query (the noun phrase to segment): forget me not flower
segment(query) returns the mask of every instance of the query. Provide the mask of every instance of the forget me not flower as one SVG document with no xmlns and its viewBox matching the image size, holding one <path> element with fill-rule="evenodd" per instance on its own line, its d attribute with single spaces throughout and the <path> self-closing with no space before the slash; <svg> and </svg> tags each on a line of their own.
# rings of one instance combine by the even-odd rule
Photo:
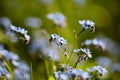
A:
<svg viewBox="0 0 120 80">
<path fill-rule="evenodd" d="M 84 20 L 80 21 L 79 19 L 79 24 L 81 24 L 84 30 L 90 29 L 90 32 L 94 32 L 95 30 L 95 26 L 94 28 L 95 24 L 93 21 L 88 20 Z"/>
</svg>

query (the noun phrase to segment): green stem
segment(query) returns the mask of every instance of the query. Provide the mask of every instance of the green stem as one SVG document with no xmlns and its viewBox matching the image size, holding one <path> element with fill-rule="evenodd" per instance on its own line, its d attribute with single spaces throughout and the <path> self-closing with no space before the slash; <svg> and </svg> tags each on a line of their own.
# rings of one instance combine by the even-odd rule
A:
<svg viewBox="0 0 120 80">
<path fill-rule="evenodd" d="M 77 36 L 80 36 L 81 33 L 85 31 L 84 27 L 79 33 Z"/>
<path fill-rule="evenodd" d="M 70 57 L 66 63 L 67 65 L 69 63 L 70 59 L 71 59 L 74 52 L 75 47 L 76 49 L 77 41 L 77 35 L 75 35 L 75 41 L 74 46 L 71 52 Z"/>
<path fill-rule="evenodd" d="M 76 47 L 78 40 L 77 42 L 78 38 L 78 35 L 79 37 L 81 33 L 84 32 L 85 29 L 83 28 L 79 33 L 77 36 L 75 33 L 75 42 L 74 46 L 70 55 L 70 57 L 66 63 L 67 65 L 69 63 L 70 59 L 71 59 L 74 52 L 74 50 Z"/>
<path fill-rule="evenodd" d="M 73 68 L 76 68 L 78 63 L 79 63 L 80 56 L 77 61 L 74 65 Z"/>
<path fill-rule="evenodd" d="M 45 60 L 45 65 L 47 74 L 47 78 L 49 78 L 49 71 L 48 60 Z"/>
<path fill-rule="evenodd" d="M 31 80 L 33 80 L 33 74 L 32 65 L 32 61 L 30 64 L 30 74 Z"/>
<path fill-rule="evenodd" d="M 13 74 L 12 69 L 11 69 L 9 64 L 8 64 L 6 60 L 3 60 L 4 63 L 6 67 L 10 73 L 11 77 L 10 76 L 10 80 L 13 80 Z"/>
</svg>

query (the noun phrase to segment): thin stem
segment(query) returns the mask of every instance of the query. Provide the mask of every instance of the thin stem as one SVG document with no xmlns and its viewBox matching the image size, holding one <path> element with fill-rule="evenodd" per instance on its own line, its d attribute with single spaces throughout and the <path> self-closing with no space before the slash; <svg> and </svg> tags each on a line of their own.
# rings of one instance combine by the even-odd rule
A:
<svg viewBox="0 0 120 80">
<path fill-rule="evenodd" d="M 11 74 L 12 72 L 12 70 L 8 64 L 6 60 L 4 60 L 4 63 L 7 68 L 8 69 Z"/>
<path fill-rule="evenodd" d="M 49 76 L 49 69 L 48 64 L 48 60 L 45 60 L 45 64 L 47 75 L 47 79 Z"/>
<path fill-rule="evenodd" d="M 48 57 L 45 61 L 45 63 L 47 74 L 48 79 L 50 75 L 53 74 L 54 70 L 53 72 L 54 68 L 53 68 L 55 63 L 54 62 L 54 56 L 55 52 L 53 52 L 52 56 L 51 56 L 49 61 Z M 49 55 L 50 47 L 51 46 L 50 43 L 48 43 L 48 53 Z M 48 63 L 49 65 L 48 61 L 52 62 L 51 63 L 51 65 L 49 66 Z M 48 69 L 50 68 L 48 67 L 52 67 L 52 69 Z"/>
<path fill-rule="evenodd" d="M 66 63 L 67 65 L 69 63 L 70 59 L 71 59 L 74 52 L 75 47 L 76 49 L 77 41 L 77 35 L 75 35 L 75 41 L 74 46 L 71 52 L 70 57 Z"/>
<path fill-rule="evenodd" d="M 65 53 L 65 49 L 63 53 L 64 54 L 64 63 L 66 64 L 67 57 L 64 53 Z"/>
<path fill-rule="evenodd" d="M 12 70 L 10 66 L 7 62 L 8 61 L 4 60 L 3 61 L 6 67 L 7 68 L 11 75 L 10 80 L 13 80 L 13 74 Z"/>
<path fill-rule="evenodd" d="M 33 80 L 33 74 L 32 65 L 32 61 L 30 64 L 30 74 L 31 80 Z"/>
<path fill-rule="evenodd" d="M 84 27 L 79 33 L 77 36 L 81 36 L 79 35 L 84 31 L 85 31 Z"/>
<path fill-rule="evenodd" d="M 85 29 L 83 28 L 79 33 L 77 36 L 75 33 L 75 42 L 74 46 L 70 55 L 70 57 L 66 63 L 67 65 L 69 63 L 70 59 L 71 59 L 74 52 L 74 50 L 76 47 L 78 40 L 77 42 L 78 38 L 78 35 L 79 37 L 81 33 L 84 32 Z"/>
<path fill-rule="evenodd" d="M 79 57 L 77 61 L 74 65 L 73 68 L 76 68 L 78 63 L 80 62 L 80 58 L 82 57 Z"/>
</svg>

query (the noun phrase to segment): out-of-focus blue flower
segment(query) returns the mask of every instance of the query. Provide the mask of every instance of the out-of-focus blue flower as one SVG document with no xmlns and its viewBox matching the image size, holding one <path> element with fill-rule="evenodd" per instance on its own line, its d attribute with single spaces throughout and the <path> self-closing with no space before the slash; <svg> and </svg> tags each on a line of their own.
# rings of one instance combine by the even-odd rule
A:
<svg viewBox="0 0 120 80">
<path fill-rule="evenodd" d="M 91 77 L 88 73 L 83 71 L 80 69 L 75 69 L 69 66 L 70 65 L 61 64 L 61 70 L 54 73 L 55 77 L 57 80 L 62 80 L 60 79 L 64 80 L 68 80 L 75 79 L 80 80 L 78 79 L 82 80 L 86 80 Z"/>
<path fill-rule="evenodd" d="M 97 72 L 98 74 L 102 76 L 103 75 L 108 72 L 107 71 L 107 70 L 101 66 L 95 66 L 91 68 L 86 69 L 90 72 L 98 71 Z"/>
<path fill-rule="evenodd" d="M 6 30 L 7 32 L 9 28 L 9 27 L 11 23 L 12 22 L 8 19 L 10 18 L 5 17 L 1 17 L 0 20 L 0 25 L 2 25 Z"/>
<path fill-rule="evenodd" d="M 14 79 L 17 80 L 30 80 L 30 74 L 29 76 L 30 73 L 26 71 L 22 70 L 18 68 L 14 70 L 14 76 L 15 74 Z"/>
<path fill-rule="evenodd" d="M 64 15 L 60 13 L 49 13 L 51 14 L 47 14 L 47 18 L 53 21 L 54 23 L 55 24 L 60 27 L 62 28 L 66 27 L 66 19 Z"/>
<path fill-rule="evenodd" d="M 82 50 L 80 49 L 75 49 L 74 52 L 76 53 L 78 53 Z"/>
<path fill-rule="evenodd" d="M 66 72 L 59 71 L 54 73 L 55 77 L 56 80 L 69 80 L 70 78 L 69 74 Z"/>
<path fill-rule="evenodd" d="M 0 76 L 6 76 L 9 80 L 10 78 L 9 74 L 10 76 L 10 74 L 5 67 L 1 67 L 0 65 Z"/>
<path fill-rule="evenodd" d="M 77 78 L 77 76 L 81 78 L 83 79 L 81 80 L 86 80 L 91 77 L 88 73 L 83 71 L 80 69 L 73 69 L 72 71 L 72 75 L 76 76 Z"/>
<path fill-rule="evenodd" d="M 114 72 L 112 73 L 116 72 L 120 72 L 120 63 L 115 63 L 110 66 L 111 72 Z"/>
<path fill-rule="evenodd" d="M 95 38 L 92 40 L 93 39 L 87 40 L 83 43 L 86 45 L 93 45 L 98 46 L 103 50 L 107 49 L 106 48 L 106 45 L 104 41 L 101 39 Z"/>
<path fill-rule="evenodd" d="M 119 55 L 120 51 L 120 45 L 117 43 L 116 43 L 109 38 L 105 37 L 101 35 L 98 35 L 96 38 L 87 40 L 83 43 L 88 46 L 91 45 L 93 45 L 97 47 L 98 48 L 99 48 L 104 51 L 105 50 L 109 52 L 110 53 L 114 53 L 112 54 L 116 55 L 114 54 Z"/>
<path fill-rule="evenodd" d="M 42 23 L 41 19 L 40 19 L 36 17 L 29 17 L 25 19 L 25 24 L 26 26 L 36 28 L 41 26 L 42 24 Z"/>
<path fill-rule="evenodd" d="M 19 60 L 19 56 L 15 54 L 12 52 L 8 51 L 3 48 L 0 48 L 0 56 L 1 54 L 3 58 L 9 61 L 12 60 Z"/>
<path fill-rule="evenodd" d="M 18 55 L 5 49 L 4 50 L 4 46 L 0 44 L 0 55 L 1 57 L 0 58 L 4 59 L 2 60 L 6 60 L 6 62 L 12 63 L 10 64 L 16 67 L 13 69 L 14 76 L 15 75 L 14 79 L 17 80 L 30 80 L 30 71 L 29 67 L 25 62 L 21 61 Z M 10 79 L 11 75 L 8 71 L 7 72 L 6 66 L 3 61 L 0 60 L 0 78 L 2 76 L 6 76 L 8 80 Z"/>
<path fill-rule="evenodd" d="M 107 57 L 101 56 L 99 57 L 97 57 L 96 60 L 99 65 L 102 65 L 106 67 L 110 67 L 112 63 L 111 59 Z"/>
</svg>

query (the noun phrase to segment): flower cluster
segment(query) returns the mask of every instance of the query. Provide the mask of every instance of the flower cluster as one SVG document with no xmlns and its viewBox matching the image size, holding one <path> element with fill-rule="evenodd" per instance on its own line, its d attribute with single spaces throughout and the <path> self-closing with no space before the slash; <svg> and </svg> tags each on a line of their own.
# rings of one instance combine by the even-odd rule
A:
<svg viewBox="0 0 120 80">
<path fill-rule="evenodd" d="M 86 69 L 90 72 L 98 71 L 97 72 L 97 74 L 101 76 L 105 74 L 107 71 L 106 69 L 101 66 L 95 66 L 91 68 Z"/>
<path fill-rule="evenodd" d="M 16 67 L 13 69 L 14 76 L 15 75 L 14 79 L 17 80 L 30 80 L 30 76 L 29 73 L 30 75 L 30 70 L 27 64 L 26 64 L 22 61 L 20 60 L 19 56 L 14 53 L 9 51 L 5 49 L 4 49 L 3 45 L 0 45 L 0 77 L 7 76 L 5 77 L 9 80 L 11 76 L 12 76 L 8 70 L 7 71 L 6 64 L 3 62 L 5 61 L 9 63 L 14 66 Z"/>
<path fill-rule="evenodd" d="M 84 20 L 80 21 L 79 19 L 79 24 L 81 24 L 84 30 L 89 29 L 91 31 L 89 32 L 94 32 L 95 30 L 95 26 L 94 28 L 95 24 L 93 21 L 88 20 Z"/>
<path fill-rule="evenodd" d="M 69 66 L 70 65 L 62 64 L 60 70 L 61 71 L 54 72 L 54 75 L 57 80 L 72 80 L 70 79 L 75 80 L 86 80 L 90 79 L 91 80 L 94 75 L 90 73 L 97 71 L 97 73 L 95 73 L 95 74 L 103 76 L 101 75 L 103 75 L 107 72 L 106 69 L 100 66 L 94 66 L 93 68 L 89 68 L 87 69 L 89 72 L 84 71 L 80 69 L 76 69 Z"/>
<path fill-rule="evenodd" d="M 7 69 L 6 69 L 4 64 L 0 61 L 0 80 L 3 76 L 4 77 L 8 79 L 10 79 L 10 74 Z"/>
<path fill-rule="evenodd" d="M 64 15 L 60 13 L 49 13 L 51 14 L 47 14 L 47 18 L 53 21 L 54 23 L 55 24 L 60 27 L 62 28 L 66 27 L 66 19 Z"/>
<path fill-rule="evenodd" d="M 8 27 L 11 23 L 12 22 L 8 19 L 10 18 L 5 17 L 1 17 L 3 18 L 0 18 L 0 26 L 3 26 L 4 27 L 6 31 L 8 31 Z"/>
<path fill-rule="evenodd" d="M 23 39 L 26 44 L 28 44 L 30 40 L 30 36 L 26 33 L 28 33 L 28 31 L 20 27 L 17 27 L 13 25 L 10 25 L 10 29 L 16 33 L 17 33 L 17 36 L 21 39 Z"/>
<path fill-rule="evenodd" d="M 74 53 L 72 52 L 77 53 L 77 58 L 78 56 L 77 60 L 73 66 L 74 67 L 71 67 L 68 65 L 69 61 L 71 58 L 72 54 L 71 53 L 70 58 L 66 58 L 68 59 L 67 63 L 65 60 L 65 64 L 62 64 L 60 70 L 55 72 L 54 71 L 54 75 L 55 79 L 60 80 L 88 80 L 88 79 L 92 80 L 94 76 L 96 79 L 97 75 L 101 75 L 101 76 L 105 74 L 107 72 L 106 69 L 100 66 L 95 66 L 92 68 L 88 68 L 87 70 L 89 71 L 87 72 L 80 69 L 76 69 L 78 63 L 84 61 L 89 59 L 87 58 L 92 58 L 92 54 L 91 54 L 92 52 L 87 48 L 79 48 L 81 49 L 76 49 L 71 52 Z M 75 37 L 78 37 L 80 33 L 87 29 L 91 30 L 90 31 L 90 32 L 94 32 L 95 28 L 94 25 L 96 24 L 92 21 L 88 20 L 82 20 L 84 21 L 79 21 L 80 25 L 81 24 L 83 28 L 82 31 Z M 62 46 L 66 44 L 67 44 L 67 42 L 64 38 L 59 36 L 60 35 L 54 34 L 53 33 L 50 37 L 50 42 L 55 42 L 57 45 Z M 98 45 L 97 43 L 99 42 L 95 41 L 97 40 L 91 41 L 90 40 L 84 43 L 85 44 L 94 44 Z M 64 52 L 65 56 L 69 55 L 65 53 L 67 53 L 68 52 Z M 96 70 L 95 76 L 91 73 L 95 72 Z M 73 49 L 77 47 L 75 45 L 75 47 Z M 67 49 L 63 50 L 66 51 L 66 50 Z"/>
<path fill-rule="evenodd" d="M 30 80 L 30 71 L 29 67 L 25 62 L 21 61 L 16 61 L 12 62 L 13 64 L 16 68 L 14 69 L 14 73 L 15 77 L 13 78 L 16 80 Z M 21 65 L 22 65 L 22 66 L 21 67 Z"/>
<path fill-rule="evenodd" d="M 76 69 L 64 64 L 61 65 L 61 70 L 54 73 L 56 79 L 59 80 L 68 80 L 72 79 L 77 80 L 86 80 L 91 77 L 89 73 L 88 75 L 88 73 L 83 71 L 84 70 L 78 69 Z"/>
<path fill-rule="evenodd" d="M 54 34 L 53 33 L 50 37 L 50 42 L 52 42 L 52 41 L 56 43 L 57 45 L 62 47 L 63 46 L 66 44 L 67 44 L 67 42 L 64 38 L 59 36 L 60 35 Z"/>
<path fill-rule="evenodd" d="M 82 57 L 81 55 L 79 61 L 87 60 L 88 58 L 92 58 L 92 55 L 89 49 L 85 48 L 79 48 L 81 49 L 77 49 L 73 51 L 78 54 L 79 57 L 79 53 L 82 52 L 83 53 Z"/>
</svg>

